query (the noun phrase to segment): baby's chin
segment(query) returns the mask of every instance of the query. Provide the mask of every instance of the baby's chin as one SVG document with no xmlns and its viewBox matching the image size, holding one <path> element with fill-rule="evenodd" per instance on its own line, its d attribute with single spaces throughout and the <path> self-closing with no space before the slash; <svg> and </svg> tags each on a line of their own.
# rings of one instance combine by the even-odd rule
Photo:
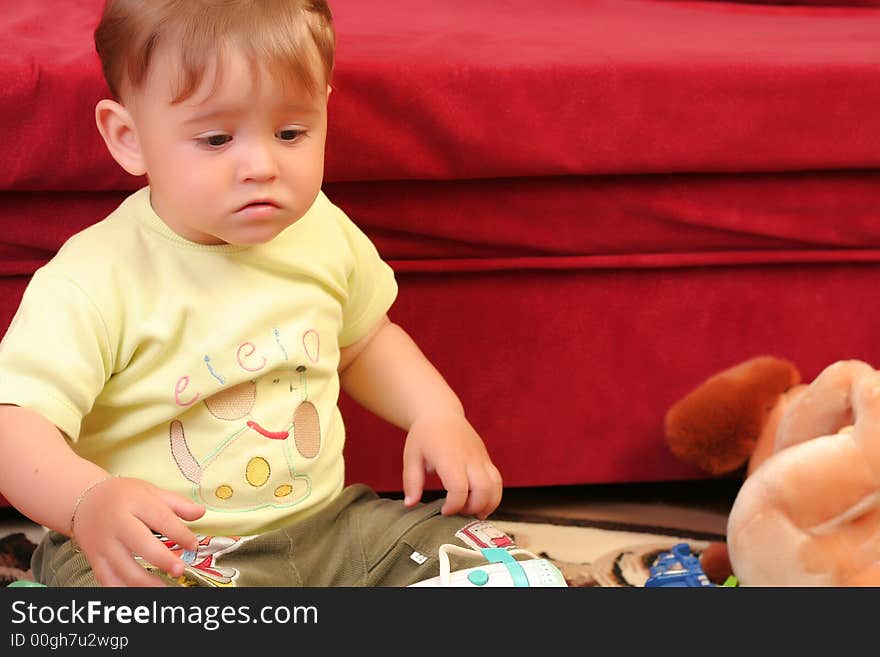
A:
<svg viewBox="0 0 880 657">
<path fill-rule="evenodd" d="M 269 226 L 252 226 L 237 230 L 231 231 L 227 234 L 217 235 L 218 239 L 231 246 L 246 247 L 258 246 L 270 242 L 296 222 L 292 220 L 289 224 Z"/>
</svg>

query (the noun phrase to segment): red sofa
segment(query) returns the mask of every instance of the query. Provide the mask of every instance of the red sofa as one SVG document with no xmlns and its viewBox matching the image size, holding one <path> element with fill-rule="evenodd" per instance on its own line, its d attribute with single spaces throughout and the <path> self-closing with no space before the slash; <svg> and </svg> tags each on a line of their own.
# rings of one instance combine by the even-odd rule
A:
<svg viewBox="0 0 880 657">
<path fill-rule="evenodd" d="M 338 59 L 330 110 L 326 192 L 366 230 L 398 273 L 401 292 L 392 317 L 407 327 L 459 393 L 510 487 L 584 483 L 677 480 L 704 476 L 671 457 L 661 436 L 667 407 L 704 377 L 735 362 L 763 352 L 790 358 L 808 379 L 834 359 L 856 357 L 880 364 L 880 304 L 872 303 L 880 278 L 880 87 L 879 8 L 634 0 L 474 1 L 331 0 L 338 31 Z M 102 2 L 35 0 L 9 5 L 0 19 L 0 325 L 7 326 L 29 277 L 75 231 L 95 222 L 144 181 L 129 177 L 108 157 L 93 125 L 93 103 L 106 93 L 90 38 Z M 399 491 L 403 434 L 342 399 L 348 430 L 348 479 Z"/>
</svg>

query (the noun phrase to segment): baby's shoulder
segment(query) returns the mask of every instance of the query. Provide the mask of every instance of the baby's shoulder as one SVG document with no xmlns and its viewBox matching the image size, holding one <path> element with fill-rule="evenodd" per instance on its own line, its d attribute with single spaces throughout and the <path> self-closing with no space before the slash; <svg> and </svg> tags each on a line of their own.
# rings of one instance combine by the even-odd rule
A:
<svg viewBox="0 0 880 657">
<path fill-rule="evenodd" d="M 131 266 L 138 255 L 135 236 L 131 228 L 126 226 L 124 222 L 114 220 L 114 214 L 71 236 L 47 264 L 45 270 L 60 275 L 68 275 L 76 278 L 91 277 L 103 278 L 121 266 Z"/>
<path fill-rule="evenodd" d="M 313 224 L 320 224 L 325 233 L 337 241 L 356 248 L 363 241 L 368 241 L 366 234 L 360 226 L 347 214 L 345 210 L 330 200 L 322 190 L 309 213 L 320 219 Z"/>
<path fill-rule="evenodd" d="M 115 212 L 103 219 L 68 238 L 55 255 L 35 274 L 34 279 L 53 288 L 76 288 L 75 296 L 84 295 L 100 308 L 122 303 L 127 295 L 134 295 L 133 285 L 138 279 L 149 280 L 149 278 L 131 273 L 145 266 L 143 262 L 146 256 L 136 223 Z"/>
</svg>

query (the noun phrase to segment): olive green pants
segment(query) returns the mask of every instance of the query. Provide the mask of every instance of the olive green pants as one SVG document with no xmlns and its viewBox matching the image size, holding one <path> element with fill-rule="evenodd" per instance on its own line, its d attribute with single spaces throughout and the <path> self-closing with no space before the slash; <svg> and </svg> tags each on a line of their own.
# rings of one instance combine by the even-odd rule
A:
<svg viewBox="0 0 880 657">
<path fill-rule="evenodd" d="M 198 552 L 185 551 L 168 540 L 169 548 L 178 550 L 187 566 L 185 574 L 176 580 L 157 572 L 172 586 L 404 586 L 437 576 L 439 572 L 438 549 L 444 543 L 466 546 L 455 534 L 475 519 L 462 516 L 441 516 L 442 499 L 406 509 L 401 501 L 381 498 L 364 485 L 353 485 L 344 489 L 336 500 L 320 511 L 293 525 L 251 537 L 202 537 Z M 85 557 L 67 537 L 51 531 L 41 542 L 34 554 L 32 566 L 35 579 L 48 586 L 99 586 Z M 480 562 L 465 558 L 451 560 L 452 570 L 474 566 Z"/>
</svg>

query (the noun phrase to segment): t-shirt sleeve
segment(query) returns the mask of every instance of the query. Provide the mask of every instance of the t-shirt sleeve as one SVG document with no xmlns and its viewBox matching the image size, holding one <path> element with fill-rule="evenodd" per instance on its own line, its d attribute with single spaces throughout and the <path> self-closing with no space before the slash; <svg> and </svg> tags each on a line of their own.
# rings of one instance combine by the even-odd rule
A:
<svg viewBox="0 0 880 657">
<path fill-rule="evenodd" d="M 340 210 L 338 214 L 338 222 L 350 248 L 352 259 L 347 278 L 347 297 L 343 306 L 343 323 L 339 338 L 340 347 L 351 345 L 367 334 L 370 330 L 389 310 L 396 298 L 398 289 L 393 270 L 387 263 L 382 260 L 375 246 L 365 234 Z"/>
<path fill-rule="evenodd" d="M 36 273 L 25 291 L 20 305 L 0 345 L 0 403 L 18 405 L 38 412 L 55 425 L 73 442 L 78 438 L 82 418 L 89 412 L 112 370 L 113 355 L 106 325 L 96 305 L 72 280 L 40 271 Z"/>
</svg>

